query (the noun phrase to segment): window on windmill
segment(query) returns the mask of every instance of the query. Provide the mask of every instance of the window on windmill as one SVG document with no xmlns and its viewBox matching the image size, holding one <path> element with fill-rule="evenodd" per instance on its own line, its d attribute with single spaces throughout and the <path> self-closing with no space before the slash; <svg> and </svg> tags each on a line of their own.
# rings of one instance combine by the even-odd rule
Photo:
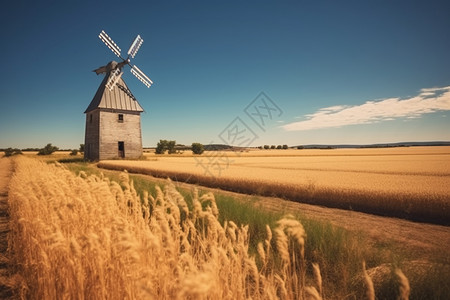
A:
<svg viewBox="0 0 450 300">
<path fill-rule="evenodd" d="M 123 114 L 118 114 L 118 122 L 121 123 L 123 122 Z"/>
</svg>

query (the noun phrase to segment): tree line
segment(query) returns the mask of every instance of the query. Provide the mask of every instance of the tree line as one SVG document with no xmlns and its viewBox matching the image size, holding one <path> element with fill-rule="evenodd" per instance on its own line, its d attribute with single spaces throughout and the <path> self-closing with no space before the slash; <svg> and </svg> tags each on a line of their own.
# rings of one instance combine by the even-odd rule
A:
<svg viewBox="0 0 450 300">
<path fill-rule="evenodd" d="M 269 146 L 270 145 L 264 145 L 263 148 L 267 150 L 268 149 L 285 149 L 285 150 L 289 148 L 287 144 L 283 144 L 285 145 L 276 145 L 278 146 L 273 145 Z"/>
<path fill-rule="evenodd" d="M 22 150 L 20 149 L 16 148 L 12 148 L 0 149 L 0 151 L 4 151 L 4 156 L 8 157 L 10 156 L 23 154 L 23 152 L 21 151 L 38 151 L 37 155 L 50 155 L 56 151 L 60 150 L 57 146 L 53 146 L 50 142 L 47 145 L 42 148 L 27 148 Z M 83 153 L 84 151 L 84 144 L 80 144 L 80 148 L 78 149 L 72 149 L 68 150 L 71 151 L 70 155 L 77 155 L 79 151 L 80 152 Z"/>
<path fill-rule="evenodd" d="M 171 154 L 178 153 L 178 151 L 188 149 L 190 148 L 183 145 L 177 145 L 175 140 L 160 140 L 157 144 L 155 151 L 156 154 L 162 154 L 166 153 Z M 204 148 L 203 144 L 194 142 L 191 146 L 190 149 L 192 150 L 193 154 L 201 154 L 204 152 Z"/>
<path fill-rule="evenodd" d="M 156 154 L 162 154 L 166 153 L 171 154 L 179 153 L 184 150 L 191 150 L 193 154 L 197 154 L 199 155 L 204 152 L 206 147 L 202 144 L 197 142 L 192 143 L 190 147 L 188 146 L 177 144 L 175 140 L 160 140 L 157 144 L 155 151 Z M 49 155 L 61 149 L 49 143 L 45 147 L 41 148 L 29 148 L 21 150 L 22 149 L 14 148 L 0 149 L 0 151 L 4 151 L 6 157 L 15 155 L 22 154 L 22 151 L 38 151 L 38 155 Z M 289 149 L 288 144 L 282 145 L 266 145 L 257 147 L 260 149 Z M 74 156 L 80 153 L 84 153 L 84 144 L 80 144 L 79 149 L 70 149 L 71 153 L 69 154 Z M 297 149 L 303 149 L 303 146 L 298 146 Z M 210 149 L 209 148 L 206 150 L 214 150 L 214 148 Z"/>
</svg>

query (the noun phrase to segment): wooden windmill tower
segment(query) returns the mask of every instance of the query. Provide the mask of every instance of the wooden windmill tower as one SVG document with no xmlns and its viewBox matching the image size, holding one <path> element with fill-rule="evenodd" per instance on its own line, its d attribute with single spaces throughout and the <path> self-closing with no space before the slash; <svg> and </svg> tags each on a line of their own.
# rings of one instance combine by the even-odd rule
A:
<svg viewBox="0 0 450 300">
<path fill-rule="evenodd" d="M 118 158 L 139 158 L 142 154 L 142 141 L 140 115 L 143 110 L 137 100 L 133 95 L 122 78 L 122 68 L 126 65 L 131 66 L 131 73 L 134 75 L 148 87 L 153 83 L 138 67 L 130 64 L 130 57 L 134 58 L 144 40 L 138 35 L 128 50 L 126 59 L 121 57 L 121 50 L 103 30 L 98 37 L 123 61 L 118 63 L 114 61 L 109 62 L 108 64 L 95 70 L 96 74 L 106 74 L 95 95 L 85 112 L 86 116 L 85 145 L 84 157 L 88 160 L 98 160 Z"/>
</svg>

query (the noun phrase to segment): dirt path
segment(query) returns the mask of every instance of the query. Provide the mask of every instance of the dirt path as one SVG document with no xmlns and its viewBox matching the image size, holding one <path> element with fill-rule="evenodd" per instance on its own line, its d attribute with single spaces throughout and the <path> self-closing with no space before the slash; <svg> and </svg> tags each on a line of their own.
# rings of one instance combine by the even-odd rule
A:
<svg viewBox="0 0 450 300">
<path fill-rule="evenodd" d="M 243 201 L 252 202 L 255 206 L 264 208 L 273 211 L 278 211 L 286 213 L 300 213 L 308 218 L 327 221 L 336 226 L 342 227 L 351 231 L 361 232 L 366 235 L 373 244 L 380 246 L 384 244 L 389 244 L 400 253 L 404 252 L 408 253 L 408 257 L 413 257 L 418 260 L 434 260 L 450 264 L 450 252 L 448 248 L 450 244 L 450 227 L 424 223 L 420 223 L 394 218 L 384 217 L 363 213 L 346 210 L 329 208 L 319 206 L 304 204 L 272 197 L 262 197 L 244 196 L 241 194 L 211 188 L 201 187 L 202 190 L 212 191 L 214 193 L 219 193 L 232 195 Z M 167 183 L 166 180 L 146 175 L 137 175 L 149 178 L 153 181 L 157 181 L 163 183 Z M 194 185 L 182 183 L 176 183 L 177 186 L 191 189 Z M 102 172 L 106 173 L 109 171 L 102 169 Z"/>
<path fill-rule="evenodd" d="M 332 224 L 353 231 L 359 231 L 364 233 L 368 237 L 370 241 L 377 245 L 388 244 L 392 244 L 397 251 L 401 252 L 406 252 L 417 259 L 424 260 L 436 259 L 438 261 L 450 264 L 450 254 L 448 247 L 450 244 L 450 227 L 424 223 L 418 223 L 396 218 L 385 217 L 345 210 L 328 208 L 317 206 L 297 203 L 276 198 L 265 198 L 258 201 L 260 206 L 270 210 L 275 210 L 289 212 L 293 211 L 301 213 L 307 217 L 314 219 L 328 221 Z"/>
<path fill-rule="evenodd" d="M 15 299 L 13 292 L 14 282 L 9 271 L 9 260 L 7 256 L 7 250 L 8 246 L 7 235 L 9 230 L 8 193 L 8 185 L 13 171 L 12 168 L 12 161 L 8 158 L 0 158 L 0 299 Z"/>
</svg>

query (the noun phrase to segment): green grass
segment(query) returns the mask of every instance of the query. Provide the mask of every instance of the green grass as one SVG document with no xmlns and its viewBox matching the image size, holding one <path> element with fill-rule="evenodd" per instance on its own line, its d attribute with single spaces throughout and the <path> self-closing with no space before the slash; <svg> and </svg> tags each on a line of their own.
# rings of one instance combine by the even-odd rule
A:
<svg viewBox="0 0 450 300">
<path fill-rule="evenodd" d="M 68 158 L 63 158 L 58 160 L 58 162 L 63 163 L 81 163 L 85 162 L 85 159 L 82 157 L 70 157 Z"/>
<path fill-rule="evenodd" d="M 330 299 L 342 298 L 351 299 L 360 299 L 364 297 L 365 287 L 362 283 L 362 260 L 366 261 L 367 269 L 382 265 L 398 266 L 402 267 L 403 262 L 413 259 L 405 253 L 399 253 L 390 241 L 379 241 L 375 243 L 370 243 L 363 233 L 351 232 L 339 227 L 333 226 L 330 223 L 307 218 L 298 213 L 295 217 L 301 221 L 307 233 L 305 248 L 305 257 L 308 262 L 315 262 L 319 264 L 323 278 L 325 298 Z M 233 221 L 239 226 L 249 224 L 250 244 L 250 253 L 256 254 L 257 244 L 266 238 L 266 223 L 273 229 L 276 225 L 276 221 L 282 218 L 284 214 L 290 212 L 271 212 L 258 207 L 258 197 L 243 195 L 236 196 L 229 193 L 217 191 L 214 194 L 219 211 L 219 221 L 222 223 L 226 221 Z M 411 282 L 412 290 L 410 299 L 424 299 L 424 295 L 429 299 L 444 299 L 445 295 L 450 294 L 450 286 L 447 281 L 450 277 L 449 265 L 438 265 L 436 269 L 430 268 L 418 277 L 413 271 L 406 269 L 405 273 Z M 377 299 L 395 299 L 398 287 L 394 274 L 388 274 L 376 288 Z M 120 182 L 118 171 L 106 171 L 97 169 L 94 164 L 84 163 L 69 163 L 65 165 L 78 175 L 81 170 L 87 174 L 98 175 L 102 172 L 112 180 Z M 130 175 L 136 190 L 141 196 L 145 190 L 155 196 L 155 185 L 163 185 L 160 180 L 155 180 L 139 175 Z M 177 189 L 189 204 L 192 203 L 193 189 L 178 186 Z M 205 188 L 198 187 L 199 195 L 209 191 Z M 310 264 L 307 273 L 312 273 Z M 437 269 L 443 276 L 436 273 Z"/>
</svg>

